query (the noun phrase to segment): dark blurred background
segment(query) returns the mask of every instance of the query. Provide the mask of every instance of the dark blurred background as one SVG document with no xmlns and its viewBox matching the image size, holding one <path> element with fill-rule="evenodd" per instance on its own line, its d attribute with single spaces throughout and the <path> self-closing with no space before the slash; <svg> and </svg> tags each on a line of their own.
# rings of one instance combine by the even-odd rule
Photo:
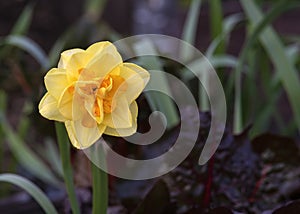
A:
<svg viewBox="0 0 300 214">
<path fill-rule="evenodd" d="M 180 38 L 189 3 L 191 1 L 185 0 L 108 0 L 103 10 L 103 15 L 98 19 L 105 22 L 124 37 L 137 34 L 154 33 L 166 34 Z M 56 39 L 81 17 L 85 7 L 86 1 L 82 0 L 67 0 L 63 1 L 55 0 L 52 1 L 48 0 L 32 1 L 26 0 L 5 0 L 0 2 L 0 36 L 4 36 L 8 34 L 25 6 L 29 3 L 35 3 L 32 23 L 30 24 L 29 36 L 46 50 L 50 49 Z M 201 51 L 205 50 L 211 40 L 209 34 L 209 9 L 207 4 L 204 0 L 200 14 L 196 44 Z M 297 23 L 300 17 L 300 10 L 294 10 L 281 16 L 274 24 L 275 28 L 282 34 L 300 34 L 300 29 Z M 232 33 L 230 46 L 228 52 L 237 53 L 243 41 L 244 34 L 242 29 L 237 29 Z M 237 0 L 223 0 L 223 11 L 224 16 L 243 11 Z M 268 8 L 268 0 L 264 6 Z"/>
</svg>

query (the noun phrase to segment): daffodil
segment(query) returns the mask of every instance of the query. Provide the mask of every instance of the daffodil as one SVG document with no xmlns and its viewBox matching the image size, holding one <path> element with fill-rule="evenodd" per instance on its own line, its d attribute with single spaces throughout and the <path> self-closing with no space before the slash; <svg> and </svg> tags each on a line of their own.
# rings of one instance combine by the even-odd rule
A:
<svg viewBox="0 0 300 214">
<path fill-rule="evenodd" d="M 94 143 L 104 134 L 116 136 L 129 136 L 136 132 L 138 108 L 135 100 L 141 94 L 149 79 L 149 73 L 144 69 L 136 64 L 123 62 L 123 61 L 115 46 L 109 42 L 99 42 L 92 45 L 85 50 L 81 49 L 73 49 L 62 52 L 57 68 L 52 68 L 46 75 L 44 79 L 47 92 L 40 102 L 39 107 L 40 114 L 47 119 L 64 122 L 67 131 L 71 142 L 76 148 L 84 149 L 90 146 Z"/>
</svg>

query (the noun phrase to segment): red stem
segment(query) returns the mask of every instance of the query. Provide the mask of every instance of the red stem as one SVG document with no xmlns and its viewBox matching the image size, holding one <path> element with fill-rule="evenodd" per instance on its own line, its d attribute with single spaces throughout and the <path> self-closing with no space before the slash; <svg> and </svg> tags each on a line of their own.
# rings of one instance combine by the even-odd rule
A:
<svg viewBox="0 0 300 214">
<path fill-rule="evenodd" d="M 253 191 L 249 199 L 248 198 L 249 202 L 253 202 L 257 199 L 255 197 L 261 186 L 266 177 L 267 172 L 270 166 L 269 165 L 265 165 L 267 166 L 264 166 L 261 172 L 261 176 L 259 180 L 257 181 Z"/>
<path fill-rule="evenodd" d="M 211 194 L 211 189 L 213 181 L 213 176 L 214 160 L 214 156 L 211 156 L 213 157 L 209 160 L 208 167 L 208 176 L 205 189 L 203 204 L 204 204 L 204 207 L 208 207 L 210 202 Z"/>
</svg>

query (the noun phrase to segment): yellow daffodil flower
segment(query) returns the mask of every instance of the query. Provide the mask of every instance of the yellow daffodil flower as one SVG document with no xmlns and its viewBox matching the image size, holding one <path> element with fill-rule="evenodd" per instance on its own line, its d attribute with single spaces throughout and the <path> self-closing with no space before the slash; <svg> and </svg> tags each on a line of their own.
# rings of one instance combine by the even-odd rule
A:
<svg viewBox="0 0 300 214">
<path fill-rule="evenodd" d="M 73 49 L 62 52 L 57 68 L 52 68 L 46 75 L 44 79 L 47 92 L 40 102 L 39 107 L 40 114 L 47 119 L 64 122 L 67 131 L 72 144 L 77 148 L 83 149 L 89 147 L 101 137 L 103 133 L 108 135 L 119 136 L 129 136 L 136 132 L 138 108 L 135 101 L 142 91 L 147 83 L 150 76 L 148 72 L 140 66 L 130 63 L 124 63 L 115 46 L 109 42 L 99 42 L 92 45 L 85 50 L 79 49 Z"/>
</svg>

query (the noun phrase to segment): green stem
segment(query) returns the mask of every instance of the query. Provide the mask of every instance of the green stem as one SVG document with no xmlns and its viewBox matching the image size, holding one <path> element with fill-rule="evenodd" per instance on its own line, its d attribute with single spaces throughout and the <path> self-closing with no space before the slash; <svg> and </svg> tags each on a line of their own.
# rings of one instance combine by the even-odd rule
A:
<svg viewBox="0 0 300 214">
<path fill-rule="evenodd" d="M 216 38 L 222 34 L 223 28 L 222 21 L 223 23 L 223 18 L 222 5 L 221 0 L 211 0 L 209 1 L 210 13 L 210 24 L 211 38 L 212 40 Z M 215 53 L 218 54 L 223 54 L 224 52 L 225 47 L 224 40 L 222 40 L 219 44 L 217 48 Z"/>
<path fill-rule="evenodd" d="M 78 214 L 81 212 L 80 211 L 78 203 L 75 192 L 75 189 L 73 181 L 73 175 L 71 163 L 70 158 L 70 143 L 64 126 L 62 123 L 56 122 L 55 125 L 58 143 L 59 145 L 60 154 L 62 163 L 64 181 L 66 185 L 66 187 L 67 193 L 69 198 L 72 211 L 73 214 Z"/>
<path fill-rule="evenodd" d="M 107 213 L 108 199 L 108 177 L 107 173 L 102 170 L 92 163 L 92 167 L 93 187 L 93 208 L 92 213 L 95 214 L 105 214 Z M 105 157 L 101 157 L 102 160 L 105 161 Z"/>
</svg>

